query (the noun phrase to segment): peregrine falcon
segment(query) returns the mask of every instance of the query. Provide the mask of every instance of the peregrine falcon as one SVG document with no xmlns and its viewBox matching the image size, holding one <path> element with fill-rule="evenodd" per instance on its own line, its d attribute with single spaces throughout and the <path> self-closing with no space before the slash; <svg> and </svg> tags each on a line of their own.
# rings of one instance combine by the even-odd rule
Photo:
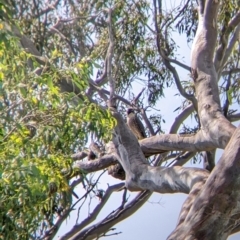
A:
<svg viewBox="0 0 240 240">
<path fill-rule="evenodd" d="M 99 158 L 103 156 L 104 154 L 99 145 L 97 142 L 92 141 L 89 147 L 89 151 L 88 158 L 89 161 L 94 160 L 97 158 Z"/>
<path fill-rule="evenodd" d="M 145 131 L 144 127 L 142 123 L 137 116 L 133 109 L 128 109 L 127 112 L 127 124 L 130 129 L 136 137 L 139 140 L 147 137 Z"/>
</svg>

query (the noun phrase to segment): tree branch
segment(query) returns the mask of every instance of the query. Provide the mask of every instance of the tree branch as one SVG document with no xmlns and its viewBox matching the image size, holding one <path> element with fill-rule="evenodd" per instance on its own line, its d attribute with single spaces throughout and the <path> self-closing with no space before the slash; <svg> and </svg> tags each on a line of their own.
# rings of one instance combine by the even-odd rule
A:
<svg viewBox="0 0 240 240">
<path fill-rule="evenodd" d="M 230 71 L 232 74 L 239 73 L 240 73 L 240 69 L 238 68 L 231 68 L 230 70 L 222 71 L 222 76 L 223 76 L 229 75 Z"/>
<path fill-rule="evenodd" d="M 208 172 L 204 170 L 192 168 L 184 168 L 177 166 L 169 168 L 157 167 L 153 167 L 149 166 L 142 152 L 139 147 L 138 141 L 132 133 L 127 127 L 121 115 L 112 109 L 113 116 L 117 119 L 118 124 L 115 130 L 114 138 L 113 142 L 115 147 L 115 155 L 118 160 L 124 168 L 126 175 L 126 187 L 132 191 L 147 190 L 155 191 L 161 193 L 172 193 L 176 192 L 189 193 L 194 184 L 198 181 L 204 181 L 208 176 Z M 147 139 L 155 138 L 161 136 L 155 136 Z M 174 183 L 171 179 L 175 179 Z M 139 144 L 142 144 L 143 139 Z M 190 144 L 188 143 L 186 146 Z"/>
<path fill-rule="evenodd" d="M 194 110 L 194 108 L 192 104 L 191 104 L 188 106 L 176 117 L 174 122 L 171 127 L 169 132 L 170 134 L 175 133 L 176 133 L 180 126 L 183 122 Z"/>
<path fill-rule="evenodd" d="M 156 39 L 156 43 L 159 54 L 162 57 L 163 61 L 163 62 L 167 68 L 172 74 L 175 81 L 177 87 L 181 95 L 185 98 L 192 102 L 196 110 L 197 108 L 197 102 L 194 96 L 194 95 L 187 94 L 183 88 L 182 87 L 181 82 L 179 78 L 179 76 L 176 70 L 170 63 L 170 62 L 167 57 L 165 51 L 161 48 L 160 44 L 163 40 L 163 38 L 158 25 L 158 20 L 157 7 L 156 0 L 154 0 L 154 18 L 155 30 L 157 35 Z"/>
<path fill-rule="evenodd" d="M 175 59 L 172 59 L 168 57 L 165 58 L 170 62 L 173 63 L 186 70 L 189 72 L 191 72 L 191 67 L 190 67 Z"/>
<path fill-rule="evenodd" d="M 229 114 L 227 118 L 228 118 L 228 120 L 232 122 L 239 121 L 240 119 L 240 113 L 235 113 L 237 114 Z"/>
<path fill-rule="evenodd" d="M 193 78 L 195 83 L 196 97 L 198 100 L 198 110 L 201 126 L 202 136 L 205 136 L 209 140 L 217 147 L 224 148 L 230 139 L 235 129 L 235 128 L 223 115 L 221 110 L 217 80 L 217 76 L 213 61 L 213 57 L 217 36 L 217 29 L 216 16 L 219 2 L 211 0 L 207 0 L 205 4 L 204 15 L 199 14 L 199 23 L 196 35 L 193 43 L 191 57 L 191 62 Z"/>
<path fill-rule="evenodd" d="M 205 151 L 203 154 L 203 168 L 206 169 L 211 172 L 215 166 L 215 156 L 216 150 L 211 150 L 213 151 Z"/>
<path fill-rule="evenodd" d="M 151 136 L 154 136 L 155 134 L 154 130 L 151 123 L 150 122 L 146 114 L 145 109 L 142 108 L 141 110 L 141 114 L 146 125 L 149 130 Z"/>
<path fill-rule="evenodd" d="M 71 157 L 74 161 L 81 160 L 88 156 L 88 152 L 86 151 L 80 151 L 82 152 L 78 152 L 72 155 Z"/>
<path fill-rule="evenodd" d="M 103 88 L 97 86 L 94 82 L 95 81 L 90 80 L 90 82 L 89 82 L 92 88 L 94 88 L 94 90 L 98 92 L 101 97 L 104 93 L 105 94 L 110 96 L 110 92 L 107 90 Z M 130 106 L 131 104 L 131 102 L 127 100 L 123 97 L 119 95 L 115 94 L 114 97 L 125 104 Z M 104 97 L 104 100 L 108 99 Z"/>
<path fill-rule="evenodd" d="M 102 170 L 112 165 L 113 164 L 117 163 L 117 160 L 115 156 L 113 155 L 105 155 L 100 158 L 96 159 L 92 161 L 85 162 L 81 161 L 76 162 L 73 164 L 73 168 L 77 168 L 85 173 L 89 173 L 97 171 Z"/>
<path fill-rule="evenodd" d="M 233 33 L 229 42 L 225 51 L 225 54 L 224 54 L 221 66 L 221 69 L 220 68 L 219 73 L 221 73 L 221 70 L 223 68 L 232 52 L 233 49 L 236 43 L 239 39 L 240 28 L 240 24 L 238 24 Z"/>
<path fill-rule="evenodd" d="M 240 28 L 239 24 L 240 22 L 240 12 L 238 12 L 229 22 L 227 27 L 225 26 L 223 26 L 222 32 L 220 36 L 220 44 L 217 50 L 214 58 L 214 62 L 215 68 L 218 74 L 218 79 L 220 76 L 220 74 L 226 62 L 230 55 L 235 44 L 238 39 Z M 234 30 L 232 37 L 230 41 L 227 46 L 227 44 L 230 34 Z"/>
<path fill-rule="evenodd" d="M 174 161 L 176 162 L 171 166 L 182 166 L 186 163 L 192 158 L 195 156 L 196 152 L 187 152 L 183 154 L 178 156 L 178 157 L 173 160 Z"/>
<path fill-rule="evenodd" d="M 107 54 L 107 78 L 109 82 L 110 90 L 110 97 L 109 101 L 110 107 L 115 106 L 116 106 L 116 102 L 115 104 L 116 99 L 114 98 L 115 94 L 115 82 L 112 76 L 112 62 L 114 46 L 114 42 L 112 26 L 112 18 L 111 20 L 112 13 L 112 9 L 109 9 L 108 12 L 108 21 L 107 19 L 108 24 L 109 42 L 109 46 Z"/>
<path fill-rule="evenodd" d="M 223 148 L 226 146 L 224 145 L 216 145 L 212 143 L 211 139 L 207 139 L 203 132 L 199 130 L 195 135 L 189 136 L 180 135 L 176 134 L 168 134 L 158 135 L 148 138 L 139 141 L 140 146 L 145 156 L 150 156 L 156 154 L 162 153 L 164 151 L 194 151 L 192 152 L 210 150 L 217 148 L 215 147 Z"/>
<path fill-rule="evenodd" d="M 231 81 L 232 75 L 231 70 L 230 72 L 226 81 L 227 81 L 226 87 L 225 90 L 225 102 L 223 106 L 223 113 L 225 117 L 227 117 L 229 108 L 229 103 L 230 105 L 229 99 L 228 92 L 231 85 Z"/>
<path fill-rule="evenodd" d="M 152 193 L 149 191 L 144 191 L 144 192 L 137 194 L 139 195 L 122 209 L 121 208 L 117 210 L 112 214 L 110 215 L 100 222 L 93 225 L 85 229 L 81 232 L 75 235 L 71 240 L 90 240 L 95 239 L 101 234 L 105 232 L 109 231 L 110 228 L 115 225 L 119 222 L 122 221 L 133 214 L 148 200 Z M 61 239 L 64 240 L 68 240 L 66 239 Z"/>
<path fill-rule="evenodd" d="M 202 188 L 199 193 L 196 192 L 191 208 L 186 209 L 188 213 L 181 220 L 175 231 L 170 236 L 167 240 L 186 239 L 200 239 L 204 240 L 209 239 L 226 239 L 235 228 L 235 221 L 230 221 L 234 215 L 239 214 L 239 201 L 240 193 L 238 190 L 240 187 L 240 170 L 239 166 L 240 152 L 240 127 L 238 127 L 234 133 L 223 154 L 218 163 L 213 170 L 211 174 Z M 183 207 L 181 215 L 185 210 Z M 189 198 L 187 201 L 191 201 Z"/>
<path fill-rule="evenodd" d="M 107 202 L 113 192 L 119 191 L 124 185 L 124 183 L 120 183 L 109 187 L 108 188 L 105 193 L 101 201 L 94 209 L 87 218 L 82 221 L 81 223 L 77 224 L 75 224 L 71 230 L 60 238 L 60 240 L 69 239 L 79 232 L 84 228 L 95 220 Z"/>
</svg>

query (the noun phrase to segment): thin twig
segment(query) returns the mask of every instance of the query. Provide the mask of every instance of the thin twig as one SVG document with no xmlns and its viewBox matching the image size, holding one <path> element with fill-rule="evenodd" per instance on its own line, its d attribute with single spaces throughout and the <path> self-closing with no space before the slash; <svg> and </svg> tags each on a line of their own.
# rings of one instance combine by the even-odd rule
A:
<svg viewBox="0 0 240 240">
<path fill-rule="evenodd" d="M 114 45 L 114 41 L 112 25 L 112 9 L 109 9 L 108 12 L 108 21 L 107 19 L 108 24 L 109 42 L 109 46 L 107 54 L 108 58 L 107 63 L 107 77 L 109 82 L 110 90 L 110 97 L 109 101 L 110 107 L 112 107 L 116 105 L 114 96 L 115 94 L 115 82 L 112 76 L 112 64 Z"/>
<path fill-rule="evenodd" d="M 60 240 L 63 240 L 68 239 L 75 234 L 80 231 L 86 226 L 88 225 L 95 220 L 98 215 L 107 202 L 112 193 L 119 190 L 120 189 L 124 186 L 124 183 L 120 183 L 109 187 L 106 191 L 101 201 L 94 209 L 89 216 L 80 223 L 75 225 L 70 231 L 60 238 Z"/>
</svg>

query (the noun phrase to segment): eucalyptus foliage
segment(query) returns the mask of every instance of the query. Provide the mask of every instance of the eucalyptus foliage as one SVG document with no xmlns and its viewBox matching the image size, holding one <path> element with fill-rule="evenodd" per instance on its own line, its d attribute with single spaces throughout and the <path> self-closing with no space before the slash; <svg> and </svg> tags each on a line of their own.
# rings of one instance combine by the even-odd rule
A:
<svg viewBox="0 0 240 240">
<path fill-rule="evenodd" d="M 160 111 L 160 100 L 165 96 L 166 90 L 174 85 L 182 97 L 175 109 L 176 114 L 189 108 L 193 120 L 193 126 L 185 125 L 183 115 L 175 120 L 170 133 L 176 133 L 181 125 L 180 134 L 196 134 L 201 128 L 196 106 L 195 87 L 190 76 L 190 69 L 177 54 L 180 43 L 173 37 L 177 34 L 185 36 L 187 42 L 191 45 L 197 30 L 198 19 L 197 6 L 200 1 L 190 0 L 183 1 L 170 9 L 160 0 L 149 1 L 145 0 L 124 1 L 120 0 L 50 0 L 46 1 L 26 0 L 0 0 L 0 197 L 0 239 L 52 239 L 65 219 L 70 216 L 76 205 L 73 199 L 75 185 L 71 184 L 77 178 L 85 190 L 78 201 L 89 198 L 97 196 L 101 200 L 105 197 L 107 201 L 112 191 L 123 189 L 120 185 L 102 190 L 97 188 L 98 180 L 87 176 L 87 173 L 105 169 L 99 160 L 93 170 L 87 168 L 84 161 L 80 162 L 87 169 L 75 168 L 72 154 L 80 152 L 83 160 L 90 159 L 89 141 L 98 143 L 102 152 L 94 155 L 94 159 L 102 157 L 106 161 L 107 144 L 112 138 L 112 130 L 117 126 L 117 120 L 111 115 L 109 99 L 114 86 L 115 107 L 125 118 L 126 108 L 133 107 L 141 112 L 148 130 L 148 136 L 157 136 L 164 133 L 162 125 L 166 122 Z M 219 91 L 225 117 L 239 119 L 234 114 L 237 110 L 234 104 L 240 103 L 239 80 L 239 44 L 235 44 L 225 64 L 218 63 L 218 57 L 214 64 L 219 66 Z M 135 198 L 135 202 L 126 206 L 127 198 L 124 190 L 122 205 L 99 224 L 90 227 L 92 214 L 82 220 L 79 232 L 85 237 L 91 233 L 91 239 L 97 236 L 103 236 L 110 228 L 104 229 L 104 223 L 112 221 L 112 226 L 135 212 L 151 194 L 146 191 L 141 193 Z M 228 0 L 220 2 L 217 26 L 218 33 L 216 52 L 226 48 L 226 40 L 233 29 L 228 27 L 229 21 L 238 13 L 239 1 Z M 157 157 L 149 159 L 152 166 L 172 158 L 178 161 L 186 153 L 179 148 L 170 152 L 167 157 L 160 161 Z M 180 67 L 188 71 L 189 79 L 180 79 L 177 72 Z M 107 202 L 102 201 L 95 210 L 97 216 L 100 208 Z M 195 161 L 202 156 L 193 152 L 192 156 Z M 144 87 L 140 94 L 136 90 L 136 85 Z M 126 209 L 127 215 L 117 214 Z M 114 159 L 107 167 L 120 159 Z M 89 227 L 85 232 L 80 232 L 85 227 Z M 93 233 L 95 229 L 100 229 L 97 234 Z M 166 137 L 166 142 L 172 142 Z"/>
</svg>

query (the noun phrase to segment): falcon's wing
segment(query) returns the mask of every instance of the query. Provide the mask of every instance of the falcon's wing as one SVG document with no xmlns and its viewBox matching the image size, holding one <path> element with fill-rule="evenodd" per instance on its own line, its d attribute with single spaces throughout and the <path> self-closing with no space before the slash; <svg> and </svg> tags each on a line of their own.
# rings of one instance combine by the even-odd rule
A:
<svg viewBox="0 0 240 240">
<path fill-rule="evenodd" d="M 147 137 L 146 134 L 144 126 L 140 119 L 138 117 L 136 113 L 135 116 L 135 117 L 138 128 L 139 136 L 140 136 L 139 139 L 142 139 Z"/>
</svg>

